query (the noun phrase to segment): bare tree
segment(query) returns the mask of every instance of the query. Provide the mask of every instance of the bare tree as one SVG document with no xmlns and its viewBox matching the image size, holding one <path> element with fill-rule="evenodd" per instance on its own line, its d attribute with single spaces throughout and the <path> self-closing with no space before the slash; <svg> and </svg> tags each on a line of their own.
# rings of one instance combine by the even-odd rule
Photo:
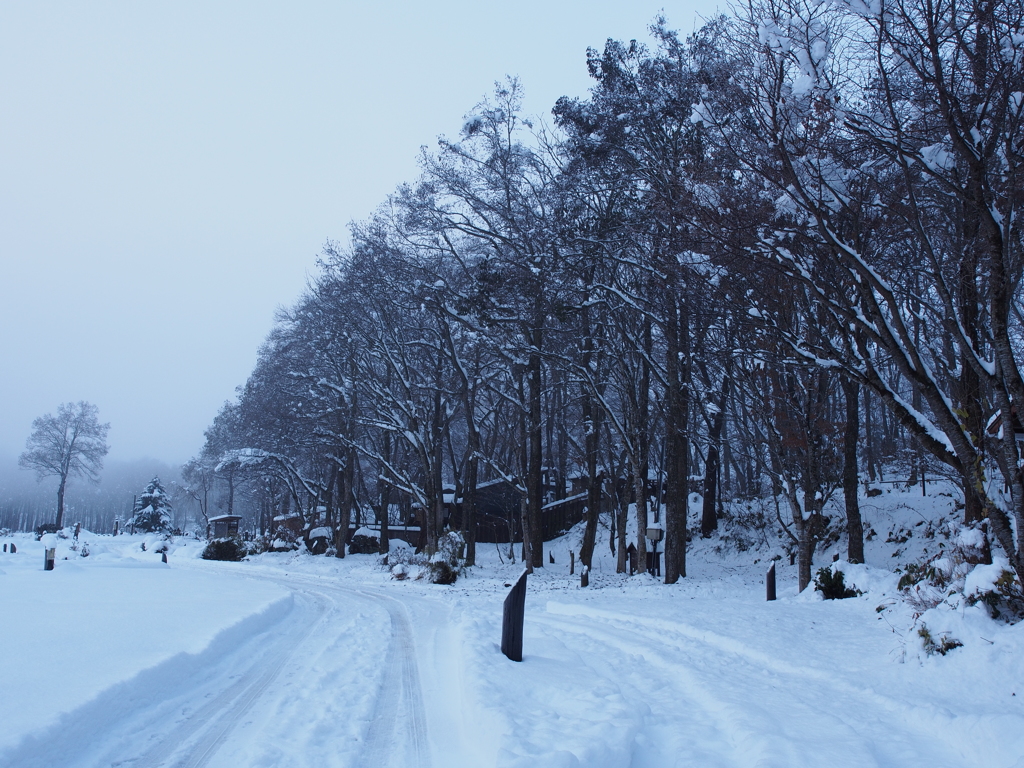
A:
<svg viewBox="0 0 1024 768">
<path fill-rule="evenodd" d="M 98 423 L 98 408 L 87 402 L 81 401 L 76 403 L 63 403 L 58 408 L 56 416 L 49 414 L 36 418 L 32 424 L 32 432 L 26 442 L 26 450 L 19 458 L 19 466 L 35 471 L 39 480 L 56 475 L 59 479 L 57 495 L 56 528 L 61 529 L 64 523 L 64 502 L 67 479 L 73 476 L 82 476 L 94 482 L 98 481 L 104 457 L 109 449 L 105 440 L 111 425 Z"/>
</svg>

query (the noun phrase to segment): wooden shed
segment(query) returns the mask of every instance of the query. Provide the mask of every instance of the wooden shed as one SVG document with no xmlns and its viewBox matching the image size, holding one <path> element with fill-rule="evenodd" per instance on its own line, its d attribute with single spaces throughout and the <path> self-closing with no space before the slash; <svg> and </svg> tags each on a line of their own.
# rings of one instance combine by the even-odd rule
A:
<svg viewBox="0 0 1024 768">
<path fill-rule="evenodd" d="M 208 519 L 212 529 L 213 538 L 225 538 L 238 535 L 239 530 L 239 524 L 242 518 L 240 515 L 221 515 Z"/>
</svg>

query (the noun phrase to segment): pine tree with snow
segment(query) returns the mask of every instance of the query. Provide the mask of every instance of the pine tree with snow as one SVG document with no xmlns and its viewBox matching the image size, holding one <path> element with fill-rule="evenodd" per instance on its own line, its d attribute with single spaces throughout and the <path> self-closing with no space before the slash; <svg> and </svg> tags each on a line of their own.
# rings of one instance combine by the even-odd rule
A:
<svg viewBox="0 0 1024 768">
<path fill-rule="evenodd" d="M 135 503 L 130 524 L 135 532 L 141 532 L 145 533 L 170 530 L 170 513 L 172 508 L 168 495 L 162 486 L 158 477 L 154 477 L 146 487 Z"/>
</svg>

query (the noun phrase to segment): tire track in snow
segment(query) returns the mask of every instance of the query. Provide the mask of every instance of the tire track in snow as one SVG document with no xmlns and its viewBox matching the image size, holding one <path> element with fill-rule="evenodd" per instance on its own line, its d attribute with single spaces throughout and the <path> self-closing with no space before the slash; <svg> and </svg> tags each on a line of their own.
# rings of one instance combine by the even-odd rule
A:
<svg viewBox="0 0 1024 768">
<path fill-rule="evenodd" d="M 315 589 L 365 601 L 374 607 L 383 608 L 388 613 L 391 629 L 387 653 L 384 660 L 384 669 L 370 721 L 357 764 L 375 768 L 390 766 L 429 768 L 431 763 L 427 724 L 413 631 L 407 609 L 401 601 L 382 593 L 325 582 L 322 577 L 292 574 L 285 578 L 269 577 L 284 586 L 294 589 L 299 583 Z"/>
<path fill-rule="evenodd" d="M 405 607 L 398 601 L 382 595 L 352 590 L 357 594 L 382 602 L 391 619 L 391 636 L 384 666 L 384 672 L 370 724 L 366 733 L 360 763 L 368 768 L 380 768 L 384 766 L 412 766 L 416 768 L 429 768 L 430 763 L 425 713 L 411 625 Z"/>
<path fill-rule="evenodd" d="M 535 616 L 553 628 L 568 631 L 610 647 L 635 665 L 631 670 L 622 665 L 625 674 L 634 674 L 637 658 L 671 683 L 679 694 L 692 702 L 697 710 L 714 718 L 719 733 L 730 734 L 718 755 L 734 765 L 817 768 L 827 757 L 829 765 L 858 767 L 922 764 L 933 766 L 963 766 L 963 742 L 951 738 L 948 751 L 936 750 L 936 730 L 916 728 L 912 738 L 907 728 L 893 732 L 894 717 L 906 718 L 908 707 L 867 689 L 861 689 L 816 670 L 803 669 L 748 648 L 735 640 L 669 622 L 655 620 L 658 630 L 675 635 L 674 640 L 637 632 L 638 620 L 604 611 L 576 610 Z M 700 741 L 709 735 L 689 721 L 686 726 Z M 611 620 L 626 627 L 596 624 L 595 619 Z M 843 716 L 847 711 L 860 716 L 855 720 Z M 713 651 L 696 651 L 701 646 Z M 700 635 L 713 635 L 712 641 Z"/>
<path fill-rule="evenodd" d="M 140 756 L 109 762 L 111 766 L 125 765 L 134 768 L 199 768 L 206 765 L 245 713 L 274 680 L 296 649 L 323 622 L 328 610 L 327 601 L 314 593 L 305 592 L 313 601 L 316 611 L 309 623 L 291 626 L 276 638 L 273 646 L 266 653 L 258 655 L 250 666 L 229 686 L 201 707 L 183 718 L 172 730 L 164 735 Z"/>
<path fill-rule="evenodd" d="M 567 647 L 573 647 L 583 660 L 592 659 L 588 664 L 597 676 L 606 677 L 612 672 L 611 682 L 627 697 L 636 699 L 634 707 L 648 707 L 647 725 L 653 727 L 641 729 L 642 737 L 638 741 L 639 751 L 651 753 L 647 756 L 635 756 L 631 766 L 642 768 L 649 766 L 694 765 L 736 768 L 750 764 L 736 750 L 734 722 L 722 714 L 727 706 L 711 690 L 699 684 L 687 670 L 667 662 L 660 656 L 650 654 L 647 639 L 636 632 L 621 633 L 563 616 L 538 614 L 530 619 L 547 625 L 548 636 L 560 636 Z M 679 698 L 693 702 L 685 729 L 700 733 L 700 739 L 673 739 L 674 734 L 665 732 L 667 712 L 677 711 Z M 582 649 L 563 633 L 581 637 L 591 648 Z M 636 677 L 642 668 L 641 682 L 637 684 Z M 666 737 L 678 743 L 665 745 Z M 593 652 L 593 645 L 600 647 L 602 652 Z"/>
</svg>

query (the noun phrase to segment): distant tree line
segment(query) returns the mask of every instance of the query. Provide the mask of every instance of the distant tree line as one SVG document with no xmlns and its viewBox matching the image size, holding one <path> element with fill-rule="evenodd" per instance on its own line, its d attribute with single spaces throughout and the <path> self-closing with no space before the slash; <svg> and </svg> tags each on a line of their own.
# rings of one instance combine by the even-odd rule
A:
<svg viewBox="0 0 1024 768">
<path fill-rule="evenodd" d="M 117 520 L 121 531 L 127 530 L 133 514 L 133 504 L 144 494 L 148 480 L 156 473 L 166 480 L 168 492 L 175 500 L 171 513 L 171 528 L 189 530 L 190 521 L 195 517 L 195 512 L 188 504 L 189 498 L 182 493 L 178 469 L 158 461 L 139 460 L 130 462 L 106 461 L 99 483 L 75 481 L 68 484 L 65 499 L 64 525 L 72 527 L 80 523 L 85 530 L 100 533 L 111 533 Z M 8 473 L 0 471 L 0 528 L 18 531 L 33 531 L 44 525 L 55 525 L 55 492 L 59 482 L 56 477 L 38 484 L 29 473 L 15 470 Z"/>
<path fill-rule="evenodd" d="M 964 489 L 966 521 L 987 523 L 1019 575 L 1024 575 L 1024 478 L 1016 403 L 1024 402 L 1021 368 L 1021 227 L 1024 84 L 1024 5 L 1008 0 L 849 0 L 845 3 L 755 0 L 737 18 L 719 17 L 685 40 L 658 19 L 650 45 L 612 41 L 587 55 L 594 84 L 588 98 L 558 100 L 549 128 L 533 124 L 520 113 L 520 85 L 510 79 L 470 113 L 459 136 L 422 155 L 420 178 L 399 188 L 369 219 L 352 226 L 349 245 L 327 244 L 318 274 L 297 304 L 281 314 L 236 402 L 226 404 L 208 431 L 205 449 L 186 469 L 195 499 L 244 491 L 267 532 L 283 510 L 343 532 L 354 518 L 385 523 L 392 504 L 416 506 L 432 549 L 442 532 L 446 488 L 461 500 L 469 563 L 474 559 L 474 496 L 480 483 L 502 477 L 519 485 L 526 499 L 521 521 L 527 562 L 544 566 L 543 505 L 563 497 L 573 475 L 590 490 L 581 562 L 592 559 L 603 478 L 621 481 L 615 516 L 620 568 L 625 568 L 626 505 L 634 500 L 640 555 L 647 549 L 643 533 L 656 514 L 665 528 L 665 581 L 686 576 L 688 498 L 695 492 L 703 499 L 698 535 L 711 535 L 726 499 L 773 495 L 784 504 L 786 528 L 798 557 L 801 588 L 810 580 L 813 549 L 825 533 L 824 504 L 842 492 L 851 560 L 864 560 L 856 484 L 889 472 L 915 483 L 936 470 L 956 479 Z"/>
</svg>

